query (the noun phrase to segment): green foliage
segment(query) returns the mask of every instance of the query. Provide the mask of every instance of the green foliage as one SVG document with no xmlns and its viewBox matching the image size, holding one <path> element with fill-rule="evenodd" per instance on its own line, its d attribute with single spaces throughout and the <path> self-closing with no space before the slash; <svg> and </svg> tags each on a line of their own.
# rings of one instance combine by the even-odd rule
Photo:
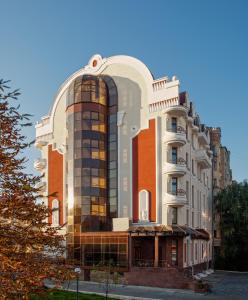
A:
<svg viewBox="0 0 248 300">
<path fill-rule="evenodd" d="M 221 243 L 221 247 L 215 258 L 215 264 L 216 268 L 221 268 L 229 270 L 248 271 L 248 200 L 248 185 L 246 182 L 242 183 L 237 183 L 235 182 L 217 195 L 215 201 L 216 205 L 215 206 L 216 213 L 220 215 Z"/>
</svg>

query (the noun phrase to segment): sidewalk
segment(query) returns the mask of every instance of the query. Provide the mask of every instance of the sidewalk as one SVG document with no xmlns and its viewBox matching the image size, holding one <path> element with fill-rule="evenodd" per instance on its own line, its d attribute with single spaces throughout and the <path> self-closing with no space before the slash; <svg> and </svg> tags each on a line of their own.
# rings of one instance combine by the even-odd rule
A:
<svg viewBox="0 0 248 300">
<path fill-rule="evenodd" d="M 168 300 L 172 299 L 174 300 L 179 299 L 177 300 L 184 299 L 190 300 L 197 299 L 203 299 L 203 294 L 196 294 L 193 292 L 188 290 L 170 289 L 158 288 L 138 286 L 122 285 L 111 285 L 109 290 L 109 297 L 117 299 L 122 299 L 129 300 L 127 299 L 140 300 L 160 300 L 164 299 Z M 95 294 L 105 296 L 105 292 L 103 284 L 92 282 L 79 281 L 79 291 L 83 293 L 91 294 Z M 76 281 L 71 281 L 68 289 L 68 283 L 63 285 L 63 289 L 72 291 L 76 291 Z"/>
</svg>

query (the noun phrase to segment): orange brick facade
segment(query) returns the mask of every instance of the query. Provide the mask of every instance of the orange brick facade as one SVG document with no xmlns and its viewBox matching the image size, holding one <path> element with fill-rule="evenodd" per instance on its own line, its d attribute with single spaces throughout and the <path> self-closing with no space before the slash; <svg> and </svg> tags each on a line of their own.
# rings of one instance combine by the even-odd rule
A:
<svg viewBox="0 0 248 300">
<path fill-rule="evenodd" d="M 150 193 L 149 214 L 149 220 L 156 223 L 156 124 L 155 119 L 149 120 L 149 129 L 142 130 L 137 136 L 133 138 L 132 148 L 133 154 L 133 219 L 134 222 L 138 222 L 139 218 L 139 192 L 144 189 Z"/>
<path fill-rule="evenodd" d="M 51 210 L 52 208 L 52 201 L 56 198 L 59 202 L 59 223 L 61 226 L 64 222 L 63 221 L 63 155 L 61 154 L 56 150 L 52 150 L 52 145 L 48 145 L 48 199 L 48 206 Z M 52 216 L 49 216 L 49 223 L 52 223 Z"/>
</svg>

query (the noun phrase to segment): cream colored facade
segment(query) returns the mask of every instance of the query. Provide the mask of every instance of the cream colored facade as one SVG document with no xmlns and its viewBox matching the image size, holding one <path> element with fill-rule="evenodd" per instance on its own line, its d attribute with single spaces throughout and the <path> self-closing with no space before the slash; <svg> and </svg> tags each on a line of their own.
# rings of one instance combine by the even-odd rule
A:
<svg viewBox="0 0 248 300">
<path fill-rule="evenodd" d="M 41 152 L 41 158 L 34 163 L 35 168 L 44 174 L 41 195 L 46 196 L 48 192 L 48 146 L 52 144 L 52 150 L 56 151 L 66 158 L 68 146 L 67 141 L 68 133 L 66 121 L 66 100 L 68 88 L 75 78 L 84 74 L 97 75 L 107 75 L 114 79 L 118 92 L 118 112 L 117 116 L 118 144 L 118 216 L 114 222 L 114 230 L 127 230 L 129 225 L 133 223 L 133 190 L 132 139 L 143 130 L 149 128 L 149 120 L 155 119 L 156 125 L 156 221 L 140 220 L 138 224 L 147 226 L 152 225 L 172 225 L 187 226 L 194 229 L 202 229 L 209 233 L 210 237 L 209 241 L 201 240 L 192 240 L 190 236 L 184 237 L 184 267 L 212 260 L 212 154 L 208 129 L 203 125 L 187 93 L 180 93 L 180 81 L 174 76 L 170 79 L 166 77 L 155 80 L 146 66 L 137 59 L 126 56 L 115 56 L 108 58 L 103 58 L 99 55 L 95 55 L 90 60 L 88 65 L 76 72 L 62 84 L 58 92 L 48 116 L 44 117 L 36 126 L 36 146 Z M 73 184 L 72 174 L 67 173 L 66 159 L 63 159 L 63 185 L 68 188 L 63 189 L 63 223 L 68 222 L 67 212 L 74 204 L 74 200 L 71 196 Z M 47 201 L 45 196 L 43 201 Z"/>
</svg>

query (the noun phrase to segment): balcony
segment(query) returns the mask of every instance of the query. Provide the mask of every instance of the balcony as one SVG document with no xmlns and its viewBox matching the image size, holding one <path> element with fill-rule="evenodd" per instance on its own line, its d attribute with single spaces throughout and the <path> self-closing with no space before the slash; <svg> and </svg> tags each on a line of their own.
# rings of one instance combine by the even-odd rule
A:
<svg viewBox="0 0 248 300">
<path fill-rule="evenodd" d="M 178 206 L 182 206 L 186 204 L 187 204 L 186 192 L 182 189 L 178 189 L 176 192 L 172 191 L 168 191 L 166 194 L 165 200 L 165 204 L 169 205 Z"/>
<path fill-rule="evenodd" d="M 180 126 L 179 125 L 176 129 L 168 128 L 164 136 L 164 141 L 167 145 L 178 146 L 182 146 L 186 144 L 186 133 L 184 128 Z"/>
<path fill-rule="evenodd" d="M 200 167 L 203 169 L 211 168 L 212 165 L 211 160 L 208 155 L 207 156 L 206 150 L 197 150 L 196 153 L 196 160 Z"/>
<path fill-rule="evenodd" d="M 175 161 L 170 161 L 166 163 L 163 169 L 163 173 L 169 175 L 178 176 L 182 176 L 186 174 L 186 161 L 182 158 L 177 158 L 177 160 Z"/>
<path fill-rule="evenodd" d="M 46 166 L 46 159 L 38 159 L 34 161 L 34 167 L 36 170 L 41 172 Z"/>
<path fill-rule="evenodd" d="M 216 247 L 220 247 L 221 245 L 221 239 L 219 238 L 214 238 L 214 246 Z"/>
<path fill-rule="evenodd" d="M 39 190 L 40 193 L 42 193 L 46 191 L 46 182 L 41 181 L 39 182 L 35 185 L 35 188 Z"/>
<path fill-rule="evenodd" d="M 165 113 L 172 114 L 175 116 L 187 116 L 188 110 L 188 108 L 186 106 L 178 104 L 179 105 L 174 105 L 170 106 L 165 109 Z"/>
<path fill-rule="evenodd" d="M 209 145 L 209 141 L 210 142 L 208 137 L 207 136 L 205 132 L 199 132 L 198 137 L 199 142 L 205 146 Z"/>
</svg>

